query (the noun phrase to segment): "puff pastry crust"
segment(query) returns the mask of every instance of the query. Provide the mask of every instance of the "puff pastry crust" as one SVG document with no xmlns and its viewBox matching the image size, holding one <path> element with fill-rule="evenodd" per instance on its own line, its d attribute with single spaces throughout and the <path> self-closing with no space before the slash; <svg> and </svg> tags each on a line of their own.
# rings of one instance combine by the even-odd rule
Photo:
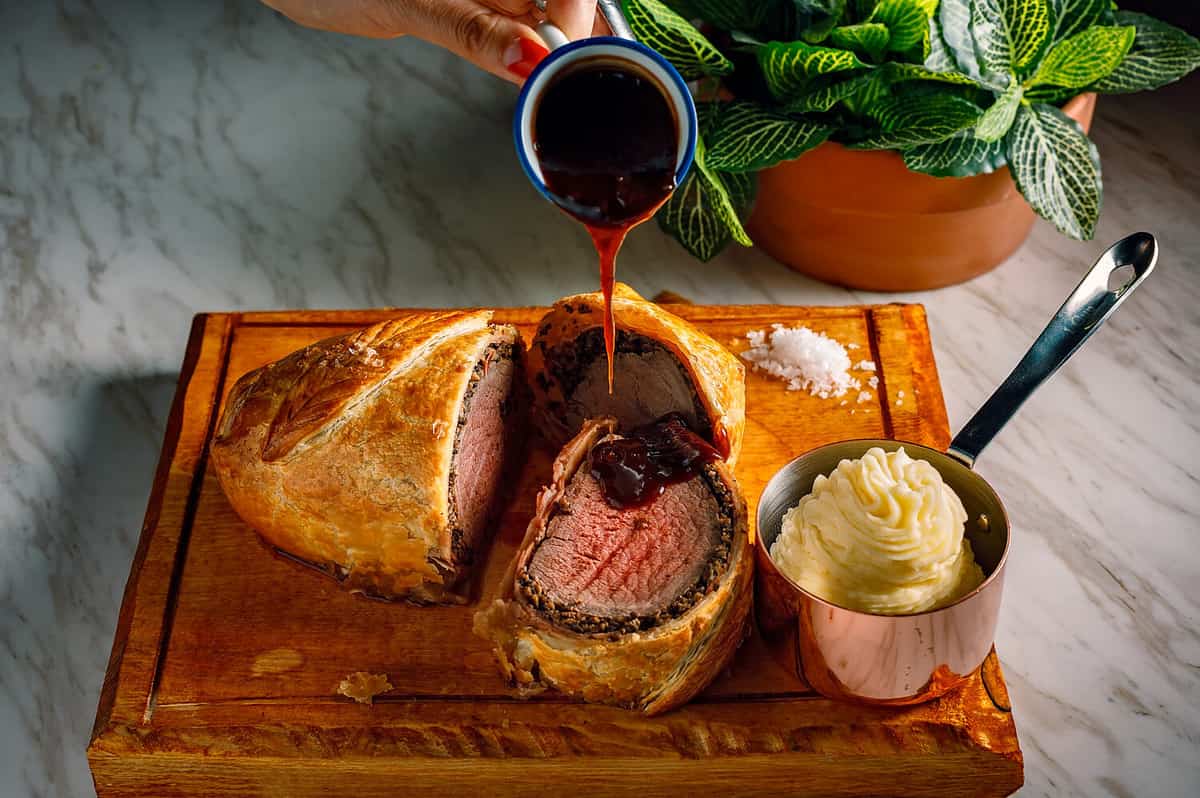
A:
<svg viewBox="0 0 1200 798">
<path fill-rule="evenodd" d="M 508 347 L 519 368 L 523 349 L 519 333 L 511 326 L 489 324 L 490 311 L 457 311 L 400 318 L 316 343 L 242 376 L 231 390 L 210 452 L 217 476 L 231 505 L 267 542 L 334 575 L 350 589 L 385 598 L 403 598 L 419 602 L 463 602 L 469 589 L 470 557 L 457 557 L 454 548 L 454 511 L 449 489 L 458 425 L 473 373 L 490 346 Z"/>
</svg>

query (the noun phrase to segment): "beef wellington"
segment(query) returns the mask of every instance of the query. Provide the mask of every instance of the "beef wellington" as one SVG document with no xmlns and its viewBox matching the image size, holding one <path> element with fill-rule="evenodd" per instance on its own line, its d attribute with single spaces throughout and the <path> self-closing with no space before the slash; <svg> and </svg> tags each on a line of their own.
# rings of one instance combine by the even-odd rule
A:
<svg viewBox="0 0 1200 798">
<path fill-rule="evenodd" d="M 529 354 L 529 371 L 538 428 L 557 447 L 579 431 L 585 419 L 613 416 L 622 430 L 646 424 L 674 411 L 683 414 L 690 426 L 715 446 L 732 466 L 740 451 L 745 421 L 744 367 L 740 361 L 712 337 L 655 303 L 647 301 L 626 285 L 618 283 L 614 291 L 613 306 L 616 329 L 613 391 L 609 393 L 607 364 L 603 336 L 603 296 L 598 292 L 571 296 L 558 301 L 540 323 Z"/>
<path fill-rule="evenodd" d="M 502 583 L 502 595 L 476 616 L 475 631 L 493 643 L 504 675 L 515 685 L 530 691 L 551 688 L 587 701 L 625 706 L 653 715 L 681 705 L 701 690 L 723 669 L 746 634 L 751 603 L 752 551 L 748 543 L 745 503 L 729 469 L 719 458 L 705 463 L 650 492 L 638 504 L 615 504 L 596 455 L 598 448 L 623 438 L 613 417 L 586 422 L 553 463 L 552 481 L 538 496 L 536 513 Z"/>
<path fill-rule="evenodd" d="M 232 506 L 268 543 L 335 576 L 349 589 L 384 598 L 402 598 L 424 603 L 464 602 L 470 592 L 472 566 L 482 563 L 503 498 L 501 486 L 510 483 L 520 455 L 528 393 L 523 372 L 523 344 L 515 327 L 489 324 L 490 312 L 426 314 L 384 322 L 354 333 L 323 340 L 243 376 L 231 390 L 211 451 L 217 475 Z"/>
</svg>

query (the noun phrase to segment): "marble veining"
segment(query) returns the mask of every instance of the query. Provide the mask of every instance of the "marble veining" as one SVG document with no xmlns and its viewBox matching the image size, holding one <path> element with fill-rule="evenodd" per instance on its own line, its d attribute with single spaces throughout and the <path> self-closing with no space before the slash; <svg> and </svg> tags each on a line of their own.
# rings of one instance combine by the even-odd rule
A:
<svg viewBox="0 0 1200 798">
<path fill-rule="evenodd" d="M 525 183 L 512 152 L 508 126 L 516 90 L 418 41 L 372 42 L 302 30 L 252 1 L 101 3 L 64 1 L 0 5 L 0 711 L 0 796 L 84 796 L 93 794 L 84 751 L 192 313 L 202 310 L 539 304 L 596 285 L 591 243 Z M 1074 360 L 1036 396 L 980 460 L 979 468 L 1006 498 L 1017 530 L 999 640 L 1027 765 L 1025 795 L 1200 795 L 1200 555 L 1200 385 L 1200 125 L 1200 78 L 1155 93 L 1101 100 L 1094 135 L 1104 159 L 1106 202 L 1096 242 L 1071 243 L 1040 222 L 1029 242 L 1003 267 L 964 286 L 896 298 L 849 291 L 799 278 L 758 252 L 732 249 L 707 265 L 697 264 L 651 226 L 631 235 L 619 275 L 647 294 L 666 287 L 703 302 L 854 303 L 898 299 L 925 302 L 952 424 L 961 424 L 1012 366 L 1106 241 L 1143 227 L 1159 235 L 1163 253 L 1158 271 Z"/>
</svg>

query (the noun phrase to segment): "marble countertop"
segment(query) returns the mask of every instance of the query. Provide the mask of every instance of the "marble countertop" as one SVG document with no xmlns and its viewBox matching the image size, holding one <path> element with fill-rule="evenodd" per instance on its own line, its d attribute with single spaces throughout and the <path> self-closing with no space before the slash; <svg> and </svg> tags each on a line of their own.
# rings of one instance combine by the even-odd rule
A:
<svg viewBox="0 0 1200 798">
<path fill-rule="evenodd" d="M 540 304 L 596 285 L 591 243 L 526 184 L 512 153 L 509 126 L 515 90 L 418 41 L 372 42 L 303 30 L 248 0 L 223 3 L 5 4 L 0 10 L 0 789 L 3 796 L 82 796 L 94 794 L 84 752 L 192 314 L 204 310 Z M 960 425 L 1002 379 L 1105 244 L 1136 228 L 1156 232 L 1163 248 L 1158 271 L 1069 365 L 1037 394 L 980 461 L 979 470 L 1006 496 L 1017 531 L 998 640 L 1026 759 L 1026 795 L 1200 795 L 1200 385 L 1200 78 L 1154 93 L 1101 100 L 1093 134 L 1104 159 L 1105 207 L 1095 242 L 1069 242 L 1040 221 L 1030 241 L 1003 267 L 964 286 L 898 297 L 847 291 L 800 278 L 756 251 L 734 249 L 701 266 L 651 226 L 633 234 L 622 257 L 621 277 L 646 293 L 668 288 L 703 302 L 830 304 L 907 300 L 925 303 L 952 425 Z"/>
</svg>

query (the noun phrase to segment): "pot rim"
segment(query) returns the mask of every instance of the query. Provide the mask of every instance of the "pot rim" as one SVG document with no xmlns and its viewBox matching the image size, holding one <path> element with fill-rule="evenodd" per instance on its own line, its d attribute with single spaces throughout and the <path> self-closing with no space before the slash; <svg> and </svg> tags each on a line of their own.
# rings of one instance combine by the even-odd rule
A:
<svg viewBox="0 0 1200 798">
<path fill-rule="evenodd" d="M 766 565 L 795 591 L 813 603 L 842 612 L 870 618 L 907 618 L 933 616 L 947 612 L 970 601 L 990 588 L 1004 573 L 1012 544 L 1012 524 L 1007 508 L 991 484 L 974 470 L 963 465 L 989 492 L 1003 514 L 1004 528 L 1006 532 L 1003 551 L 995 566 L 978 586 L 949 604 L 923 611 L 891 614 L 875 613 L 848 607 L 832 602 L 805 589 L 779 568 L 771 556 L 760 527 L 761 496 L 772 488 L 772 483 L 795 462 L 830 447 L 853 443 L 872 444 L 884 443 L 897 444 L 906 450 L 910 447 L 948 457 L 947 453 L 937 448 L 907 440 L 875 438 L 856 438 L 835 441 L 810 449 L 791 459 L 776 471 L 760 493 L 760 500 L 756 508 L 754 544 L 758 553 L 765 557 Z"/>
</svg>

